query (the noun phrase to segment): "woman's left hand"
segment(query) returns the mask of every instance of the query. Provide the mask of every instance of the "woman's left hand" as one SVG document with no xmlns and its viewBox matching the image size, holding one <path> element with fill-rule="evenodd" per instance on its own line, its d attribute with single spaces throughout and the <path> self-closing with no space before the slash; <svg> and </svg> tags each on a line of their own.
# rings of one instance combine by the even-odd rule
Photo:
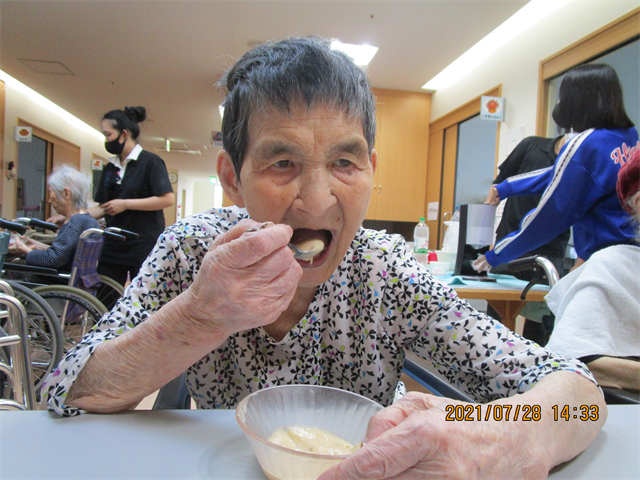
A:
<svg viewBox="0 0 640 480">
<path fill-rule="evenodd" d="M 107 215 L 114 216 L 126 210 L 127 210 L 126 205 L 126 200 L 122 199 L 114 199 L 107 202 L 100 205 L 100 206 Z"/>
<path fill-rule="evenodd" d="M 515 445 L 526 445 L 519 436 L 527 431 L 518 422 L 472 421 L 446 421 L 448 405 L 460 405 L 471 410 L 476 421 L 476 405 L 416 392 L 410 392 L 400 401 L 376 414 L 370 421 L 365 445 L 339 464 L 326 471 L 318 480 L 410 479 L 458 478 L 462 479 L 485 478 L 512 478 L 543 479 L 547 477 L 550 467 L 526 448 L 514 448 Z M 481 406 L 482 414 L 486 413 L 486 406 Z"/>
</svg>

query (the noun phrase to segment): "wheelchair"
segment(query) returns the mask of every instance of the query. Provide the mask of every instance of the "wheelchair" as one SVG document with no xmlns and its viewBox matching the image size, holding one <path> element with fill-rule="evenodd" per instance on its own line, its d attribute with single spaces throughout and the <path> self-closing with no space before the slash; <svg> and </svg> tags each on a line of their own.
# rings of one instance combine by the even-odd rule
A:
<svg viewBox="0 0 640 480">
<path fill-rule="evenodd" d="M 90 287 L 91 293 L 110 311 L 124 292 L 124 286 L 113 279 L 104 275 L 98 274 L 95 278 L 99 282 L 93 282 Z M 65 284 L 83 289 L 85 288 L 77 279 L 77 273 L 73 270 L 69 273 L 60 272 L 54 269 L 41 267 L 27 266 L 19 264 L 6 264 L 6 270 L 16 272 L 35 273 L 41 276 L 51 277 L 50 281 L 56 284 Z M 90 233 L 94 236 L 105 236 L 120 242 L 139 238 L 139 234 L 126 230 L 114 227 L 110 227 L 103 230 L 94 229 Z M 29 218 L 23 217 L 13 220 L 31 227 L 35 226 L 49 229 L 53 228 L 57 229 L 57 225 Z M 80 257 L 85 262 L 93 261 L 92 256 L 90 260 L 86 258 L 95 254 L 89 249 L 86 253 L 80 251 Z M 90 274 L 96 273 L 90 270 Z"/>
<path fill-rule="evenodd" d="M 87 278 L 96 281 L 98 277 L 95 271 L 103 240 L 103 235 L 109 235 L 123 242 L 125 237 L 114 232 L 106 233 L 99 229 L 94 231 L 85 233 L 74 256 L 74 268 L 64 281 L 71 284 L 50 285 L 22 280 L 8 281 L 16 297 L 24 306 L 27 316 L 29 345 L 34 386 L 37 396 L 47 375 L 57 366 L 65 351 L 73 347 L 108 310 L 87 288 L 78 288 Z M 59 274 L 57 270 L 3 262 L 9 246 L 10 233 L 0 233 L 0 267 L 5 272 L 19 272 L 42 276 L 50 275 L 65 278 L 64 274 Z M 37 219 L 24 218 L 14 223 L 0 218 L 0 228 L 22 234 L 26 231 L 26 225 L 33 226 L 55 231 L 57 226 Z M 96 261 L 86 259 L 90 253 Z M 4 328 L 6 324 L 0 320 L 0 327 Z"/>
<path fill-rule="evenodd" d="M 135 233 L 113 228 L 104 230 L 96 228 L 85 230 L 80 236 L 76 248 L 70 273 L 62 273 L 50 268 L 11 263 L 5 263 L 3 271 L 28 275 L 27 280 L 20 280 L 20 283 L 29 287 L 47 302 L 56 315 L 63 333 L 63 346 L 65 351 L 74 347 L 108 310 L 108 307 L 101 302 L 97 295 L 101 293 L 111 306 L 123 293 L 124 287 L 113 280 L 98 274 L 96 270 L 105 236 L 123 242 L 128 238 L 137 237 Z M 46 225 L 46 229 L 54 229 L 58 226 L 29 218 L 19 218 L 16 223 L 31 226 L 39 226 Z M 8 229 L 14 229 L 6 221 L 0 225 Z M 125 232 L 127 236 L 120 233 Z"/>
</svg>

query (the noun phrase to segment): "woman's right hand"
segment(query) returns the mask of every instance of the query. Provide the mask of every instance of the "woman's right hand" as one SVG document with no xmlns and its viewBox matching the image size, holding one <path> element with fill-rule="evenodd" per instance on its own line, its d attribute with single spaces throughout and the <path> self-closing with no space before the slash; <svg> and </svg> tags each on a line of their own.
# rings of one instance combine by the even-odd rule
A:
<svg viewBox="0 0 640 480">
<path fill-rule="evenodd" d="M 485 204 L 493 205 L 497 205 L 499 204 L 501 200 L 500 199 L 499 194 L 495 185 L 492 185 L 490 189 L 489 193 L 485 202 Z"/>
<path fill-rule="evenodd" d="M 302 269 L 287 246 L 292 234 L 291 226 L 280 224 L 265 228 L 253 220 L 243 220 L 231 230 L 216 238 L 205 256 L 193 285 L 185 293 L 183 313 L 200 328 L 202 332 L 225 337 L 233 333 L 273 323 L 288 306 L 293 298 L 302 274 Z M 246 231 L 251 227 L 259 229 L 255 231 Z"/>
</svg>

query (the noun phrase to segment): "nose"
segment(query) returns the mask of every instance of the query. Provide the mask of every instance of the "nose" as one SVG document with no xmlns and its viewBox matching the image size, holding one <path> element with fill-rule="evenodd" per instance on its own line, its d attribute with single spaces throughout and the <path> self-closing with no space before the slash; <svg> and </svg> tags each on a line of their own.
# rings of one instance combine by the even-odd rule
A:
<svg viewBox="0 0 640 480">
<path fill-rule="evenodd" d="M 310 170 L 301 175 L 299 179 L 300 183 L 299 194 L 293 204 L 294 207 L 314 217 L 319 217 L 323 215 L 333 206 L 338 202 L 332 188 L 332 178 L 330 172 L 322 168 Z"/>
</svg>

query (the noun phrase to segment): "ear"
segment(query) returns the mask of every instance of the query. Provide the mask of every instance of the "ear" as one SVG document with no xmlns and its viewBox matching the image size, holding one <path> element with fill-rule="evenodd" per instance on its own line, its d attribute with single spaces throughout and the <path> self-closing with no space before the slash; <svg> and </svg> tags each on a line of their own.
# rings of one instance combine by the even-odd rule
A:
<svg viewBox="0 0 640 480">
<path fill-rule="evenodd" d="M 244 208 L 245 204 L 238 187 L 238 180 L 236 176 L 233 164 L 229 154 L 225 150 L 221 150 L 217 157 L 217 174 L 226 195 L 239 207 Z"/>
<path fill-rule="evenodd" d="M 377 168 L 378 159 L 377 158 L 377 151 L 374 149 L 372 149 L 371 157 L 371 161 L 374 175 Z"/>
<path fill-rule="evenodd" d="M 63 195 L 65 199 L 70 199 L 72 195 L 71 194 L 70 189 L 67 187 L 65 187 L 63 191 Z"/>
<path fill-rule="evenodd" d="M 637 192 L 633 198 L 632 202 L 635 208 L 636 216 L 639 221 L 640 221 L 640 191 L 638 192 Z"/>
</svg>

